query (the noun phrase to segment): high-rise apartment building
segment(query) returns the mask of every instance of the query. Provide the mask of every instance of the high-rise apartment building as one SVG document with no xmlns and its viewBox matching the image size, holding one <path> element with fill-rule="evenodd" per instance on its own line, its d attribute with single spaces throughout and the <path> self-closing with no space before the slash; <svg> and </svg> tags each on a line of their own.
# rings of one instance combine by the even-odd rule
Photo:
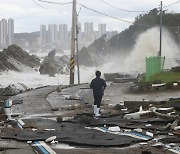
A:
<svg viewBox="0 0 180 154">
<path fill-rule="evenodd" d="M 8 22 L 6 19 L 2 19 L 0 22 L 0 46 L 3 47 L 8 47 L 6 46 L 10 45 L 14 43 L 14 20 L 12 19 L 8 19 Z"/>
<path fill-rule="evenodd" d="M 47 43 L 47 36 L 46 25 L 40 25 L 40 44 L 42 45 Z"/>
<path fill-rule="evenodd" d="M 57 32 L 57 25 L 55 24 L 51 24 L 49 25 L 48 26 L 48 41 L 49 43 L 53 43 L 57 42 L 57 35 L 58 37 Z"/>
<path fill-rule="evenodd" d="M 106 24 L 100 24 L 98 25 L 98 29 L 99 37 L 100 37 L 105 34 L 106 34 Z"/>
<path fill-rule="evenodd" d="M 8 45 L 10 45 L 14 44 L 14 20 L 10 18 L 9 20 L 8 18 L 8 32 L 7 30 L 8 36 L 8 42 L 7 40 Z"/>
<path fill-rule="evenodd" d="M 67 41 L 68 39 L 68 28 L 66 24 L 63 24 L 59 25 L 59 40 L 63 41 Z"/>
<path fill-rule="evenodd" d="M 93 41 L 94 30 L 93 29 L 93 23 L 85 23 L 84 26 L 85 40 L 88 41 Z"/>
<path fill-rule="evenodd" d="M 0 21 L 0 46 L 2 47 L 6 47 L 7 45 L 7 20 L 3 19 Z"/>
</svg>

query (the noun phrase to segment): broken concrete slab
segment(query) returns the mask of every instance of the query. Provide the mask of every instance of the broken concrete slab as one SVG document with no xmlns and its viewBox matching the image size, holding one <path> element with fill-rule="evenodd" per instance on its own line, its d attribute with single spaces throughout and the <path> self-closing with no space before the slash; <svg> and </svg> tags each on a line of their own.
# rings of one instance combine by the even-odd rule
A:
<svg viewBox="0 0 180 154">
<path fill-rule="evenodd" d="M 25 152 L 27 154 L 35 154 L 37 153 L 33 151 L 35 150 L 29 149 L 13 149 L 9 150 L 6 150 L 0 151 L 0 154 L 18 154 L 22 153 L 23 154 Z"/>
<path fill-rule="evenodd" d="M 45 119 L 41 119 L 37 120 L 33 119 L 27 119 L 23 121 L 25 121 L 29 123 L 35 123 L 37 127 L 37 131 L 23 130 L 21 130 L 21 129 L 16 132 L 10 134 L 9 132 L 2 132 L 1 134 L 1 138 L 13 138 L 20 141 L 29 141 L 29 140 L 33 141 L 40 140 L 40 141 L 45 140 L 50 137 L 55 136 L 57 137 L 56 140 L 63 143 L 67 143 L 75 145 L 98 146 L 103 146 L 107 147 L 116 146 L 120 147 L 129 145 L 133 143 L 139 142 L 143 141 L 142 140 L 138 138 L 134 138 L 130 136 L 118 135 L 118 136 L 114 134 L 104 133 L 100 131 L 96 130 L 91 130 L 87 129 L 82 125 L 78 123 L 67 122 L 57 123 L 56 121 Z M 38 129 L 42 130 L 46 128 L 47 129 L 56 128 L 56 130 L 42 131 L 38 131 Z"/>
<path fill-rule="evenodd" d="M 32 150 L 31 145 L 30 147 L 27 143 L 16 141 L 17 140 L 13 140 L 7 139 L 9 140 L 5 139 L 1 139 L 0 142 L 0 151 L 2 151 L 12 149 L 27 149 Z"/>
<path fill-rule="evenodd" d="M 162 139 L 158 140 L 161 142 L 166 144 L 169 143 L 180 143 L 180 138 L 175 136 L 170 136 L 166 137 Z"/>
</svg>

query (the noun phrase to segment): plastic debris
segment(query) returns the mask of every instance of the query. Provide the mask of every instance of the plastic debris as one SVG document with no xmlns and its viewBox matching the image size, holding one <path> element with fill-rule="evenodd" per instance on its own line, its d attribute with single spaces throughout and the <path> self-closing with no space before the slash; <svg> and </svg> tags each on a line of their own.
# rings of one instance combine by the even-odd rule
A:
<svg viewBox="0 0 180 154">
<path fill-rule="evenodd" d="M 52 136 L 48 138 L 45 140 L 46 143 L 51 142 L 57 138 L 56 136 Z"/>
<path fill-rule="evenodd" d="M 139 119 L 143 118 L 147 116 L 150 116 L 151 112 L 152 111 L 141 111 L 139 112 L 128 114 L 125 115 L 124 118 L 129 119 Z"/>
<path fill-rule="evenodd" d="M 147 135 L 151 137 L 155 136 L 152 134 L 154 133 L 148 132 L 146 132 L 146 136 Z"/>
<path fill-rule="evenodd" d="M 109 127 L 108 130 L 114 132 L 119 132 L 120 131 L 120 127 L 118 126 L 114 126 L 116 127 Z"/>
<path fill-rule="evenodd" d="M 138 129 L 134 129 L 134 131 L 141 133 L 143 130 L 140 128 L 136 128 Z"/>
</svg>

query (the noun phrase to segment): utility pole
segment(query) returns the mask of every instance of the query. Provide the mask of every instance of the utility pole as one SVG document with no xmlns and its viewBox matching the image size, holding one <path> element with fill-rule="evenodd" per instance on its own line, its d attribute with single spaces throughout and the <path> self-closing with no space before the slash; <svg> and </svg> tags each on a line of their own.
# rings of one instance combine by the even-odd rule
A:
<svg viewBox="0 0 180 154">
<path fill-rule="evenodd" d="M 159 55 L 157 56 L 161 56 L 162 44 L 162 2 L 161 0 L 160 9 L 160 42 L 159 51 Z"/>
<path fill-rule="evenodd" d="M 80 84 L 80 77 L 79 64 L 79 58 L 78 45 L 78 40 L 79 28 L 77 23 L 76 25 L 76 45 L 77 59 L 77 71 L 78 75 L 77 73 L 78 77 L 78 84 Z M 77 21 L 77 20 L 76 19 L 76 21 Z"/>
<path fill-rule="evenodd" d="M 70 63 L 70 85 L 73 86 L 74 84 L 74 75 L 75 59 L 75 49 L 76 33 L 77 18 L 76 9 L 76 0 L 73 0 L 72 15 L 72 23 L 71 34 L 72 32 L 71 41 L 71 48 Z"/>
<path fill-rule="evenodd" d="M 179 25 L 177 30 L 178 36 L 178 42 L 179 52 L 180 50 L 180 27 Z"/>
</svg>

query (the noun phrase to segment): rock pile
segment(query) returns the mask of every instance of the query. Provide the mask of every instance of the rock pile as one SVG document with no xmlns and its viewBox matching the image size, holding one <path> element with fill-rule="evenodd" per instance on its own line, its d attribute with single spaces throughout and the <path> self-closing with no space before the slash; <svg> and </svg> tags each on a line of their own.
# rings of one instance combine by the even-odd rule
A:
<svg viewBox="0 0 180 154">
<path fill-rule="evenodd" d="M 6 50 L 5 48 L 1 53 L 0 51 L 0 71 L 14 70 L 15 71 L 22 71 L 22 66 L 25 67 L 31 68 L 38 67 L 40 64 L 40 59 L 33 55 L 29 55 L 29 53 L 25 51 L 20 47 L 19 46 L 14 44 L 14 45 L 9 46 Z"/>
<path fill-rule="evenodd" d="M 47 54 L 49 55 L 45 57 L 41 65 L 39 70 L 40 74 L 49 74 L 50 76 L 54 76 L 56 74 L 67 74 L 69 70 L 68 66 L 67 68 L 69 62 L 69 58 L 66 56 L 58 57 L 54 56 L 56 55 L 56 50 L 53 50 Z"/>
</svg>

